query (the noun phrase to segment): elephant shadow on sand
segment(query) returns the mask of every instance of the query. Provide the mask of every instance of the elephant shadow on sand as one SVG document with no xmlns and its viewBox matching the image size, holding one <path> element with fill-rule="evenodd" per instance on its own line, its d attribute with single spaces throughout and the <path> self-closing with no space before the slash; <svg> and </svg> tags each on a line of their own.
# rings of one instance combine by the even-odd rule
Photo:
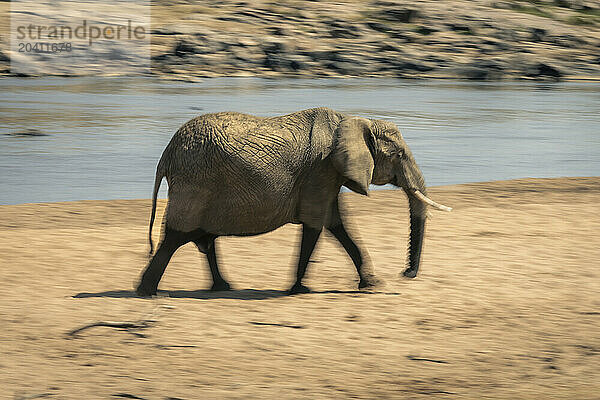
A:
<svg viewBox="0 0 600 400">
<path fill-rule="evenodd" d="M 158 290 L 158 297 L 163 296 L 171 298 L 181 298 L 205 300 L 219 299 L 256 300 L 263 300 L 289 296 L 289 292 L 285 290 L 267 290 L 245 289 L 233 290 L 218 292 L 207 290 Z M 134 290 L 113 290 L 93 293 L 89 292 L 82 292 L 71 296 L 74 298 L 97 298 L 101 297 L 114 298 L 134 298 L 139 297 Z M 372 294 L 373 292 L 362 290 L 328 290 L 324 291 L 313 291 L 309 294 Z M 389 295 L 398 293 L 384 293 Z"/>
</svg>

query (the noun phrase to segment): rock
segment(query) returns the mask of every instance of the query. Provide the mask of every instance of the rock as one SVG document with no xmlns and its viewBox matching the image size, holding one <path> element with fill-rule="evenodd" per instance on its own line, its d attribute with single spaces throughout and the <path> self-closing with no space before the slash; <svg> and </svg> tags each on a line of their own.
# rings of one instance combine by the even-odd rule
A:
<svg viewBox="0 0 600 400">
<path fill-rule="evenodd" d="M 291 70 L 296 71 L 305 70 L 309 68 L 310 66 L 306 59 L 298 58 L 298 56 L 294 56 L 289 59 L 289 66 Z"/>
<path fill-rule="evenodd" d="M 335 71 L 343 75 L 355 75 L 353 76 L 360 75 L 364 71 L 360 64 L 348 62 L 338 61 L 329 62 L 324 64 L 324 67 Z"/>
<path fill-rule="evenodd" d="M 502 41 L 507 42 L 519 42 L 528 39 L 515 30 L 511 29 L 499 29 L 491 34 L 491 36 Z"/>
<path fill-rule="evenodd" d="M 285 61 L 284 63 L 285 67 L 291 71 L 301 71 L 306 70 L 310 68 L 314 65 L 312 61 L 309 57 L 302 55 L 297 54 L 288 55 L 283 57 Z"/>
<path fill-rule="evenodd" d="M 524 72 L 524 76 L 535 78 L 551 78 L 556 80 L 560 79 L 564 74 L 556 68 L 544 63 L 540 62 L 532 65 L 526 68 Z"/>
<path fill-rule="evenodd" d="M 554 0 L 554 4 L 558 7 L 566 8 L 575 10 L 584 11 L 588 11 L 594 8 L 587 4 L 586 3 L 586 2 L 582 0 Z"/>
<path fill-rule="evenodd" d="M 480 53 L 485 54 L 493 54 L 498 53 L 497 48 L 496 48 L 493 46 L 482 44 L 481 44 L 478 49 Z"/>
<path fill-rule="evenodd" d="M 487 69 L 473 66 L 458 68 L 457 71 L 459 76 L 471 80 L 487 80 L 489 77 L 489 72 Z"/>
<path fill-rule="evenodd" d="M 293 72 L 307 69 L 310 67 L 311 61 L 308 57 L 296 54 L 292 55 L 280 54 L 275 54 L 271 53 L 267 54 L 263 61 L 263 66 L 271 70 L 276 71 L 285 72 L 289 71 Z"/>
<path fill-rule="evenodd" d="M 335 28 L 330 31 L 330 36 L 334 38 L 356 38 L 360 36 L 360 34 L 358 34 L 349 30 L 341 28 Z"/>
<path fill-rule="evenodd" d="M 205 33 L 198 32 L 194 32 L 191 36 L 196 41 L 205 41 L 209 40 L 209 35 Z"/>
<path fill-rule="evenodd" d="M 171 55 L 172 54 L 164 53 L 162 54 L 158 54 L 149 58 L 151 62 L 156 62 L 167 61 Z"/>
<path fill-rule="evenodd" d="M 334 38 L 356 38 L 361 36 L 361 32 L 360 28 L 356 25 L 348 22 L 336 20 L 326 21 L 325 24 L 329 29 L 329 35 Z"/>
<path fill-rule="evenodd" d="M 504 1 L 498 1 L 491 3 L 491 5 L 493 8 L 504 9 L 510 9 L 512 8 L 512 4 L 510 2 Z"/>
<path fill-rule="evenodd" d="M 446 25 L 450 28 L 450 30 L 460 33 L 465 34 L 474 34 L 474 30 L 469 26 L 468 25 L 451 23 Z"/>
<path fill-rule="evenodd" d="M 453 72 L 459 77 L 464 78 L 470 80 L 497 80 L 502 78 L 503 72 L 501 71 L 502 67 L 492 63 L 484 61 L 476 62 L 472 65 L 468 65 L 459 67 L 453 69 Z"/>
<path fill-rule="evenodd" d="M 427 72 L 435 69 L 434 65 L 429 64 L 412 61 L 401 61 L 396 63 L 396 68 L 399 72 L 412 71 L 423 72 Z"/>
<path fill-rule="evenodd" d="M 399 60 L 398 62 L 399 57 L 391 57 L 388 55 L 379 55 L 375 52 L 373 56 L 369 57 L 368 62 L 370 62 L 374 63 L 378 65 L 378 68 L 382 66 L 387 66 L 391 67 L 388 69 L 393 69 L 397 67 Z"/>
<path fill-rule="evenodd" d="M 293 50 L 291 45 L 287 42 L 279 40 L 273 40 L 263 43 L 262 48 L 265 54 L 276 54 L 289 53 Z"/>
<path fill-rule="evenodd" d="M 195 55 L 188 56 L 189 62 L 194 65 L 199 66 L 209 66 L 216 65 L 212 58 L 209 56 L 201 54 L 193 54 Z"/>
<path fill-rule="evenodd" d="M 434 54 L 430 54 L 423 58 L 424 61 L 429 63 L 432 64 L 436 65 L 436 67 L 443 67 L 449 65 L 450 61 L 448 58 L 442 57 Z"/>
<path fill-rule="evenodd" d="M 290 36 L 291 34 L 291 32 L 285 27 L 279 26 L 275 26 L 277 27 L 270 27 L 267 29 L 270 34 L 277 36 Z"/>
<path fill-rule="evenodd" d="M 259 45 L 257 44 L 259 43 L 255 40 L 251 38 L 247 37 L 241 37 L 237 39 L 237 45 L 243 47 L 251 47 Z"/>
<path fill-rule="evenodd" d="M 168 36 L 175 35 L 179 35 L 183 33 L 178 31 L 177 31 L 164 27 L 161 28 L 153 29 L 150 31 L 151 35 L 164 35 Z"/>
<path fill-rule="evenodd" d="M 321 51 L 307 51 L 303 54 L 311 58 L 315 61 L 322 61 L 326 60 L 331 61 L 343 61 L 341 56 L 338 51 L 332 50 L 323 50 Z"/>
<path fill-rule="evenodd" d="M 482 45 L 494 47 L 497 50 L 509 50 L 513 48 L 510 44 L 503 41 L 494 39 L 493 38 L 489 38 L 485 37 L 487 38 L 482 38 Z"/>
<path fill-rule="evenodd" d="M 386 33 L 391 37 L 391 38 L 396 39 L 399 41 L 408 42 L 409 40 L 409 36 L 410 34 L 414 34 L 413 32 L 403 31 L 390 31 Z"/>
<path fill-rule="evenodd" d="M 250 52 L 245 48 L 241 47 L 236 47 L 238 48 L 232 48 L 229 53 L 232 58 L 236 60 L 242 60 L 240 61 L 250 62 L 251 56 Z"/>
<path fill-rule="evenodd" d="M 407 31 L 397 34 L 395 33 L 391 35 L 392 37 L 402 39 L 409 43 L 417 43 L 420 41 L 421 37 L 418 33 Z"/>
<path fill-rule="evenodd" d="M 538 28 L 531 28 L 530 31 L 531 31 L 531 35 L 530 40 L 533 42 L 541 42 L 545 41 L 547 35 L 547 31 L 546 29 Z"/>
<path fill-rule="evenodd" d="M 417 10 L 413 9 L 387 9 L 380 12 L 380 18 L 385 20 L 406 23 L 412 22 L 416 19 L 419 14 Z"/>
<path fill-rule="evenodd" d="M 554 4 L 558 7 L 569 8 L 571 8 L 571 2 L 566 0 L 554 0 Z"/>
<path fill-rule="evenodd" d="M 482 68 L 495 71 L 502 71 L 506 69 L 507 67 L 505 62 L 498 60 L 482 60 L 477 62 L 477 66 L 481 68 Z"/>
<path fill-rule="evenodd" d="M 378 51 L 388 51 L 397 52 L 401 52 L 401 49 L 398 47 L 388 43 L 384 43 L 381 47 L 379 47 Z"/>
<path fill-rule="evenodd" d="M 263 67 L 276 71 L 281 71 L 289 69 L 289 62 L 279 55 L 274 53 L 267 53 L 263 61 Z"/>
<path fill-rule="evenodd" d="M 193 43 L 183 40 L 176 42 L 173 50 L 173 54 L 178 57 L 184 57 L 188 55 L 193 54 L 197 52 L 197 45 Z"/>
<path fill-rule="evenodd" d="M 597 2 L 593 3 L 590 5 L 588 1 L 588 4 L 583 4 L 579 7 L 575 8 L 578 10 L 585 13 L 596 13 L 599 11 Z"/>
<path fill-rule="evenodd" d="M 312 14 L 311 13 L 301 9 L 296 9 L 294 10 L 296 15 L 295 16 L 300 19 L 308 19 L 312 18 Z"/>
<path fill-rule="evenodd" d="M 388 26 L 384 24 L 377 22 L 366 22 L 365 25 L 369 27 L 371 29 L 380 32 L 386 33 L 391 31 L 392 29 Z"/>
<path fill-rule="evenodd" d="M 587 45 L 589 43 L 582 38 L 569 34 L 557 36 L 547 39 L 551 42 L 559 46 L 567 48 L 576 48 Z"/>
<path fill-rule="evenodd" d="M 243 18 L 231 15 L 222 15 L 215 17 L 215 18 L 222 21 L 231 22 L 244 23 L 245 21 Z"/>
<path fill-rule="evenodd" d="M 438 32 L 438 30 L 434 28 L 421 25 L 416 28 L 415 31 L 416 32 L 423 35 L 428 35 L 435 32 Z"/>
</svg>

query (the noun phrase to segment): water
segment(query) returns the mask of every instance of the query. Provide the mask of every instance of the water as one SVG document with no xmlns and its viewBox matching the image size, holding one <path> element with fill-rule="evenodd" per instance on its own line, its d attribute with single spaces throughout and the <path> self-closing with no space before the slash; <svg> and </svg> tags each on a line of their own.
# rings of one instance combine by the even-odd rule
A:
<svg viewBox="0 0 600 400">
<path fill-rule="evenodd" d="M 201 113 L 231 110 L 266 116 L 284 114 L 316 106 L 325 106 L 352 114 L 391 120 L 398 125 L 421 167 L 429 185 L 438 185 L 529 177 L 600 176 L 600 83 L 482 83 L 439 81 L 407 81 L 380 79 L 264 80 L 252 78 L 213 79 L 198 83 L 173 82 L 154 78 L 91 78 L 0 79 L 0 204 L 97 199 L 150 198 L 156 163 L 173 133 L 182 123 Z M 8 135 L 33 128 L 49 136 L 19 137 Z M 165 196 L 164 183 L 161 197 Z"/>
</svg>

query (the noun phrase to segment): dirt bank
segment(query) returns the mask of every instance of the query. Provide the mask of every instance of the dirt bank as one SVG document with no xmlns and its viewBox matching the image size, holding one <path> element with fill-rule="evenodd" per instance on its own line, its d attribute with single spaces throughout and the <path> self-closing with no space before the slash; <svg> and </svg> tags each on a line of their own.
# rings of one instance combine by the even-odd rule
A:
<svg viewBox="0 0 600 400">
<path fill-rule="evenodd" d="M 343 195 L 353 223 L 386 286 L 372 293 L 357 292 L 352 264 L 329 235 L 321 238 L 306 283 L 316 292 L 290 297 L 283 295 L 290 282 L 298 239 L 297 226 L 287 226 L 270 234 L 249 238 L 220 238 L 218 245 L 224 271 L 236 290 L 224 293 L 210 293 L 206 262 L 191 245 L 182 248 L 175 256 L 160 287 L 164 296 L 153 300 L 136 298 L 131 290 L 146 260 L 146 227 L 150 205 L 148 200 L 98 201 L 0 206 L 0 251 L 2 255 L 0 321 L 3 331 L 0 348 L 0 398 L 91 398 L 195 399 L 334 398 L 495 398 L 592 399 L 600 391 L 600 245 L 600 177 L 496 182 L 431 188 L 431 198 L 454 207 L 453 213 L 435 213 L 429 224 L 421 275 L 416 280 L 401 280 L 398 276 L 404 264 L 407 233 L 406 201 L 401 191 L 377 191 L 367 198 L 352 194 Z M 69 337 L 67 332 L 97 321 L 140 323 L 145 323 L 129 329 L 106 326 L 91 327 Z"/>
<path fill-rule="evenodd" d="M 152 3 L 152 74 L 181 79 L 222 76 L 301 77 L 381 76 L 407 78 L 454 78 L 484 80 L 515 79 L 600 79 L 600 2 L 579 0 L 493 1 L 486 0 L 464 1 L 367 1 L 347 0 L 333 1 L 208 0 L 200 3 L 189 1 L 157 1 Z M 0 3 L 4 32 L 0 32 L 0 72 L 9 73 L 8 11 L 10 2 Z M 74 74 L 99 74 L 90 67 L 78 69 Z M 60 73 L 50 67 L 44 74 L 49 75 Z"/>
</svg>

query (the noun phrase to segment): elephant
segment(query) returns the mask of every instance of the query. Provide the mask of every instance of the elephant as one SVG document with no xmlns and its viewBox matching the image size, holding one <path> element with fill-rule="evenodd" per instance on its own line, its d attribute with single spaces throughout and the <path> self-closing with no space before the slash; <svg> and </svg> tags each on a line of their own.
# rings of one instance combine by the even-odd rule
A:
<svg viewBox="0 0 600 400">
<path fill-rule="evenodd" d="M 288 223 L 301 224 L 302 234 L 295 281 L 289 290 L 290 294 L 305 293 L 311 291 L 302 282 L 313 250 L 324 227 L 339 241 L 350 257 L 358 273 L 359 289 L 372 287 L 379 282 L 369 264 L 366 251 L 359 248 L 346 230 L 337 198 L 342 186 L 362 195 L 368 195 L 370 184 L 378 185 L 391 184 L 403 189 L 408 197 L 410 212 L 410 233 L 405 277 L 414 278 L 419 270 L 428 206 L 443 210 L 450 210 L 428 198 L 424 178 L 398 128 L 389 121 L 357 117 L 322 107 L 309 109 L 282 116 L 261 117 L 235 112 L 222 112 L 205 114 L 192 119 L 179 128 L 163 152 L 156 170 L 149 230 L 150 260 L 136 289 L 137 294 L 145 297 L 155 295 L 161 278 L 174 252 L 182 245 L 192 242 L 206 255 L 212 278 L 211 290 L 220 291 L 232 288 L 220 273 L 217 261 L 215 241 L 219 236 L 252 236 L 272 231 Z M 162 239 L 157 250 L 153 255 L 152 229 L 156 213 L 157 195 L 164 176 L 168 184 L 168 200 L 163 222 Z"/>
</svg>

